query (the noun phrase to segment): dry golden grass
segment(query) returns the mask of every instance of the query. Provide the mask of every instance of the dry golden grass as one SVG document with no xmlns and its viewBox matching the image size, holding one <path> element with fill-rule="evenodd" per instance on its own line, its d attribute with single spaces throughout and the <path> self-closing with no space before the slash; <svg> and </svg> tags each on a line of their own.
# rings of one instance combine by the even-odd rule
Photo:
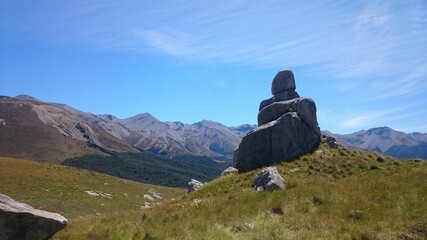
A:
<svg viewBox="0 0 427 240">
<path fill-rule="evenodd" d="M 301 157 L 294 162 L 277 164 L 279 172 L 284 175 L 287 183 L 287 189 L 270 192 L 256 193 L 252 186 L 253 178 L 258 170 L 247 173 L 222 177 L 213 181 L 195 193 L 165 203 L 153 209 L 142 211 L 125 210 L 103 216 L 80 219 L 71 219 L 70 226 L 62 232 L 56 235 L 54 239 L 427 239 L 427 162 L 400 161 L 374 153 L 344 149 L 331 149 L 323 142 L 318 152 Z"/>
</svg>

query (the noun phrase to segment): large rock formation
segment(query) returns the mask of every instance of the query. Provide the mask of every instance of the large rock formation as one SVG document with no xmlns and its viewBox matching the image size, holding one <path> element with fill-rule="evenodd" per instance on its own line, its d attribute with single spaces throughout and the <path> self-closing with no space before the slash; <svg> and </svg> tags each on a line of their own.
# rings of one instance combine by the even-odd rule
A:
<svg viewBox="0 0 427 240">
<path fill-rule="evenodd" d="M 49 238 L 62 229 L 67 225 L 67 219 L 58 214 L 35 209 L 28 205 L 16 201 L 6 195 L 0 194 L 0 239 L 40 240 Z"/>
<path fill-rule="evenodd" d="M 321 136 L 320 129 L 317 122 L 316 111 L 316 107 L 314 101 L 309 98 L 299 97 L 298 93 L 295 91 L 296 87 L 293 73 L 289 69 L 278 73 L 273 80 L 271 90 L 273 97 L 269 99 L 262 101 L 259 108 L 258 121 L 258 127 L 246 135 L 242 140 L 239 146 L 235 151 L 234 155 L 233 164 L 240 172 L 245 172 L 260 167 L 283 161 L 287 161 L 312 151 L 319 145 Z"/>
</svg>

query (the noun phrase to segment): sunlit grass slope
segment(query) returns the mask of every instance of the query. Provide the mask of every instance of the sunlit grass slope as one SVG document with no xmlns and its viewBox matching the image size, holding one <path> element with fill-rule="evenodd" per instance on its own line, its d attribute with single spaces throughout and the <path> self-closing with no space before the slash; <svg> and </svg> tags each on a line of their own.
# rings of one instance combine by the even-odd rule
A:
<svg viewBox="0 0 427 240">
<path fill-rule="evenodd" d="M 400 161 L 374 153 L 350 149 L 331 149 L 323 141 L 318 150 L 312 154 L 305 155 L 293 162 L 277 164 L 279 172 L 284 176 L 287 183 L 287 189 L 270 192 L 257 193 L 252 186 L 253 178 L 259 170 L 252 171 L 247 173 L 222 177 L 211 182 L 196 192 L 168 202 L 152 209 L 141 211 L 128 210 L 100 216 L 94 216 L 82 219 L 74 218 L 69 227 L 55 236 L 56 239 L 427 239 L 427 162 Z"/>
<path fill-rule="evenodd" d="M 0 157 L 0 193 L 6 194 L 19 201 L 29 204 L 34 207 L 49 211 L 57 212 L 69 218 L 71 227 L 73 224 L 73 220 L 90 216 L 102 216 L 107 213 L 111 213 L 126 210 L 130 210 L 139 211 L 139 207 L 145 204 L 148 200 L 143 197 L 146 193 L 153 192 L 162 193 L 165 198 L 171 198 L 177 196 L 181 196 L 185 191 L 181 189 L 175 189 L 140 183 L 122 179 L 90 171 L 52 164 L 43 164 L 31 161 Z M 90 191 L 96 194 L 91 195 L 86 191 Z"/>
</svg>

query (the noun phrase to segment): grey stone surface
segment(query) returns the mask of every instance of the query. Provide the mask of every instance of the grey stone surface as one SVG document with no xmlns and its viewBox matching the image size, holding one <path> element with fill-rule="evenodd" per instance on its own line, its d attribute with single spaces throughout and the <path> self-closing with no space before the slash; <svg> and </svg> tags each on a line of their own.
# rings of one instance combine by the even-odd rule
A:
<svg viewBox="0 0 427 240">
<path fill-rule="evenodd" d="M 264 108 L 259 112 L 258 117 L 258 124 L 259 126 L 280 118 L 284 114 L 290 112 L 297 112 L 303 122 L 304 122 L 308 125 L 320 135 L 320 130 L 318 126 L 316 114 L 316 107 L 314 101 L 311 99 L 302 97 L 291 100 L 279 102 L 276 102 Z"/>
<path fill-rule="evenodd" d="M 67 225 L 67 220 L 59 214 L 36 209 L 26 204 L 18 202 L 6 195 L 0 194 L 0 239 L 6 239 L 35 240 L 48 239 Z"/>
<path fill-rule="evenodd" d="M 195 191 L 202 187 L 204 184 L 201 182 L 197 180 L 193 179 L 191 179 L 188 183 L 188 193 L 194 192 Z"/>
<path fill-rule="evenodd" d="M 233 165 L 241 172 L 245 172 L 260 167 L 269 165 L 273 163 L 292 160 L 299 156 L 313 151 L 319 145 L 321 136 L 320 129 L 318 125 L 316 114 L 316 107 L 314 101 L 309 98 L 300 97 L 295 91 L 295 82 L 293 73 L 289 69 L 278 73 L 273 80 L 272 89 L 273 97 L 261 102 L 258 117 L 258 127 L 244 136 L 239 146 L 234 152 Z"/>
<path fill-rule="evenodd" d="M 235 153 L 233 160 L 233 165 L 241 172 L 246 172 L 253 169 L 279 162 L 291 160 L 299 156 L 312 151 L 317 147 L 320 141 L 320 136 L 317 132 L 313 131 L 311 127 L 304 123 L 296 112 L 288 112 L 276 120 L 260 126 L 244 137 Z"/>
<path fill-rule="evenodd" d="M 295 90 L 296 88 L 293 72 L 290 70 L 285 70 L 277 73 L 275 77 L 272 82 L 272 84 L 271 91 L 273 95 L 275 95 L 280 92 L 282 92 L 288 90 Z"/>
<path fill-rule="evenodd" d="M 235 168 L 230 166 L 231 167 L 226 168 L 221 174 L 221 176 L 223 176 L 231 174 L 235 174 L 239 172 L 238 169 Z"/>
<path fill-rule="evenodd" d="M 284 101 L 293 99 L 298 98 L 300 97 L 296 91 L 292 90 L 287 90 L 289 91 L 284 91 L 279 93 L 275 95 L 271 98 L 264 100 L 260 103 L 259 110 L 261 110 L 265 107 L 275 102 Z"/>
<path fill-rule="evenodd" d="M 278 189 L 284 189 L 285 187 L 285 182 L 282 176 L 278 172 L 276 167 L 267 167 L 260 171 L 255 177 L 254 182 L 254 186 L 257 191 L 262 191 L 266 190 L 271 191 Z"/>
</svg>

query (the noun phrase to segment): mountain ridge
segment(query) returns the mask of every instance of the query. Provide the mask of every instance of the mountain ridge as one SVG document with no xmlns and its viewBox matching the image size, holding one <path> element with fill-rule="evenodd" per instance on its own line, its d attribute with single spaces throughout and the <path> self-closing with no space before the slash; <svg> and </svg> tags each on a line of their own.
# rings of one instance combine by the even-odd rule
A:
<svg viewBox="0 0 427 240">
<path fill-rule="evenodd" d="M 0 155 L 49 162 L 59 163 L 67 158 L 89 154 L 95 154 L 104 155 L 110 152 L 138 152 L 137 149 L 105 132 L 80 118 L 71 112 L 54 104 L 27 98 L 16 98 L 0 96 L 0 117 L 1 121 L 0 130 Z"/>
<path fill-rule="evenodd" d="M 108 151 L 123 152 L 136 152 L 143 150 L 171 158 L 200 157 L 207 157 L 220 161 L 231 161 L 235 149 L 246 134 L 257 127 L 246 123 L 240 126 L 228 127 L 222 124 L 208 120 L 202 120 L 196 123 L 188 124 L 177 121 L 170 121 L 162 122 L 149 113 L 143 113 L 123 119 L 117 117 L 111 114 L 96 114 L 81 111 L 65 104 L 46 102 L 27 95 L 19 95 L 15 97 L 0 96 L 1 109 L 0 114 L 0 133 L 4 136 L 0 142 L 0 155 L 6 156 L 57 162 L 68 158 L 91 154 L 108 155 Z M 400 158 L 420 158 L 427 159 L 427 134 L 418 132 L 408 133 L 397 131 L 388 127 L 378 127 L 347 134 L 335 134 L 325 130 L 323 133 L 334 137 L 346 146 L 370 151 L 374 151 Z M 16 148 L 21 145 L 24 151 Z M 13 129 L 9 129 L 14 121 Z"/>
<path fill-rule="evenodd" d="M 385 126 L 383 127 L 379 127 L 363 130 L 348 134 L 335 134 L 328 131 L 323 131 L 324 134 L 332 136 L 346 146 L 370 151 L 374 151 L 399 158 L 420 158 L 427 159 L 427 133 L 423 133 L 417 132 L 407 133 L 395 130 L 389 127 Z"/>
<path fill-rule="evenodd" d="M 228 127 L 216 122 L 205 120 L 191 124 L 185 124 L 177 121 L 173 122 L 162 122 L 147 112 L 129 118 L 121 119 L 109 114 L 102 114 L 98 115 L 88 112 L 81 111 L 65 104 L 46 102 L 27 95 L 19 95 L 15 97 L 1 96 L 1 108 L 0 114 L 1 124 L 0 134 L 9 137 L 0 142 L 0 155 L 52 162 L 60 162 L 68 158 L 94 154 L 106 154 L 110 151 L 117 152 L 137 152 L 142 149 L 171 158 L 179 156 L 207 156 L 221 161 L 225 159 L 231 160 L 233 152 L 243 135 L 256 126 L 246 125 L 234 127 Z M 19 113 L 20 117 L 11 122 L 9 116 Z M 20 146 L 31 151 L 21 152 L 15 146 Z M 16 138 L 15 131 L 21 132 L 20 139 Z M 23 141 L 29 136 L 33 137 L 32 141 Z M 11 130 L 10 122 L 16 123 Z M 25 111 L 18 106 L 27 106 Z M 25 124 L 21 122 L 28 118 L 30 119 Z M 46 154 L 42 154 L 43 150 L 49 149 Z M 66 149 L 59 149 L 61 144 Z M 46 138 L 42 136 L 51 136 L 51 138 Z M 48 151 L 51 156 L 46 156 Z M 36 133 L 33 129 L 39 129 Z"/>
</svg>

